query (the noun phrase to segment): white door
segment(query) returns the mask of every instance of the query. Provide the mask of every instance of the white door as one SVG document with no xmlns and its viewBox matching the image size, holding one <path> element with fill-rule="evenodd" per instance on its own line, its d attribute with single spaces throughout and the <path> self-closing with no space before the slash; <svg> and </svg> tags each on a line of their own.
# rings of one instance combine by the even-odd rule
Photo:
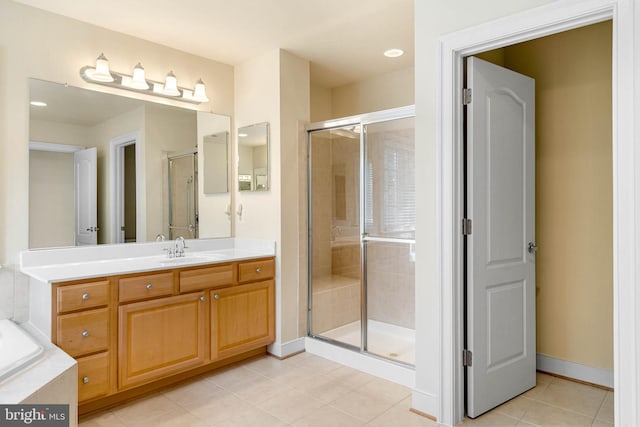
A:
<svg viewBox="0 0 640 427">
<path fill-rule="evenodd" d="M 75 171 L 74 175 L 75 183 L 75 223 L 76 245 L 97 245 L 97 239 L 97 150 L 96 147 L 78 151 L 74 153 L 74 163 Z"/>
<path fill-rule="evenodd" d="M 469 58 L 467 62 L 467 88 L 471 88 L 471 101 L 467 106 L 467 204 L 466 217 L 472 221 L 471 233 L 467 237 L 467 324 L 466 349 L 471 352 L 470 364 L 467 368 L 467 415 L 475 417 L 536 386 L 535 298 L 535 236 L 534 129 L 535 83 L 533 79 L 475 58 Z"/>
</svg>

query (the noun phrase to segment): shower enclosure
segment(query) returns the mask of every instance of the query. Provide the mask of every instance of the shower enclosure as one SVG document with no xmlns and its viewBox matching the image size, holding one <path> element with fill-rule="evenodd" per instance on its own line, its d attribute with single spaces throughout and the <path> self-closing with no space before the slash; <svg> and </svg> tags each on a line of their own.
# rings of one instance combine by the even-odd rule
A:
<svg viewBox="0 0 640 427">
<path fill-rule="evenodd" d="M 308 172 L 309 254 L 308 332 L 310 336 L 358 351 L 407 365 L 413 365 L 415 357 L 414 283 L 415 207 L 414 150 L 414 110 L 413 106 L 313 124 L 308 129 L 309 168 Z"/>
<path fill-rule="evenodd" d="M 169 196 L 169 210 L 168 214 L 169 232 L 169 238 L 172 240 L 179 236 L 191 239 L 198 238 L 198 211 L 197 196 L 198 192 L 197 185 L 197 152 L 192 151 L 175 155 L 168 158 Z"/>
</svg>

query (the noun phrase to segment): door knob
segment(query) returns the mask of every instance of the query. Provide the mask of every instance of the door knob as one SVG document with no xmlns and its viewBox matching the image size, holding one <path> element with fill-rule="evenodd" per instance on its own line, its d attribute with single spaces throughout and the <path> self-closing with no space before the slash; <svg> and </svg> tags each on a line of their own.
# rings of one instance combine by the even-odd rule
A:
<svg viewBox="0 0 640 427">
<path fill-rule="evenodd" d="M 218 300 L 220 298 L 219 294 L 215 294 L 214 297 L 214 299 Z"/>
<path fill-rule="evenodd" d="M 528 245 L 528 252 L 532 254 L 534 254 L 537 250 L 538 248 L 535 242 L 529 242 Z"/>
</svg>

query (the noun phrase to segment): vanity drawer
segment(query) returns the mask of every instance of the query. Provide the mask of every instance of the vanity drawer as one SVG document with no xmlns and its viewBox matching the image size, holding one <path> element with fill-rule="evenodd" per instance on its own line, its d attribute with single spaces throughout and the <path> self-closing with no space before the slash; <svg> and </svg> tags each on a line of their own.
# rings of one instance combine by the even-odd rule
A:
<svg viewBox="0 0 640 427">
<path fill-rule="evenodd" d="M 101 396 L 107 395 L 109 391 L 109 353 L 105 352 L 77 359 L 78 367 L 78 401 L 80 402 Z"/>
<path fill-rule="evenodd" d="M 128 302 L 164 296 L 172 295 L 173 291 L 173 272 L 153 274 L 128 278 L 119 279 L 119 302 Z"/>
<path fill-rule="evenodd" d="M 233 284 L 233 264 L 227 264 L 225 265 L 218 265 L 213 267 L 201 268 L 191 270 L 181 271 L 179 275 L 180 279 L 180 292 L 183 293 L 224 286 L 231 285 Z"/>
<path fill-rule="evenodd" d="M 94 308 L 108 305 L 109 301 L 109 287 L 110 283 L 107 279 L 103 281 L 64 286 L 57 287 L 57 312 L 60 313 Z"/>
<path fill-rule="evenodd" d="M 238 264 L 238 282 L 242 283 L 273 278 L 275 270 L 275 265 L 274 261 L 272 258 L 266 259 L 242 262 Z"/>
<path fill-rule="evenodd" d="M 108 345 L 109 317 L 109 312 L 107 308 L 103 308 L 83 312 L 60 315 L 57 318 L 56 344 L 71 356 L 75 357 L 100 351 L 106 350 Z"/>
</svg>

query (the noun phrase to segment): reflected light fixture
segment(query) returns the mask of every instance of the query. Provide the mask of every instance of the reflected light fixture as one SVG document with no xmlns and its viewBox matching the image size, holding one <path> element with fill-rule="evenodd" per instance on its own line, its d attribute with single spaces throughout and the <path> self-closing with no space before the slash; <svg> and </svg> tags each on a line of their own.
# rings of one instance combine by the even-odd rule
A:
<svg viewBox="0 0 640 427">
<path fill-rule="evenodd" d="M 249 135 L 246 133 L 239 133 L 238 136 L 241 137 L 246 137 Z"/>
<path fill-rule="evenodd" d="M 30 105 L 38 107 L 46 107 L 47 105 L 47 103 L 42 101 L 32 101 L 31 100 Z"/>
<path fill-rule="evenodd" d="M 132 75 L 117 72 L 109 69 L 109 63 L 104 54 L 100 54 L 96 61 L 96 67 L 85 66 L 80 69 L 81 76 L 85 81 L 89 82 L 151 95 L 174 99 L 197 104 L 210 101 L 207 96 L 204 82 L 200 78 L 195 84 L 194 89 L 189 89 L 178 86 L 176 75 L 171 70 L 166 76 L 164 82 L 153 81 L 146 78 L 144 69 L 140 62 L 134 67 Z"/>
<path fill-rule="evenodd" d="M 391 58 L 396 58 L 401 56 L 405 53 L 404 52 L 402 49 L 394 48 L 393 49 L 389 49 L 384 52 L 384 56 Z"/>
</svg>

